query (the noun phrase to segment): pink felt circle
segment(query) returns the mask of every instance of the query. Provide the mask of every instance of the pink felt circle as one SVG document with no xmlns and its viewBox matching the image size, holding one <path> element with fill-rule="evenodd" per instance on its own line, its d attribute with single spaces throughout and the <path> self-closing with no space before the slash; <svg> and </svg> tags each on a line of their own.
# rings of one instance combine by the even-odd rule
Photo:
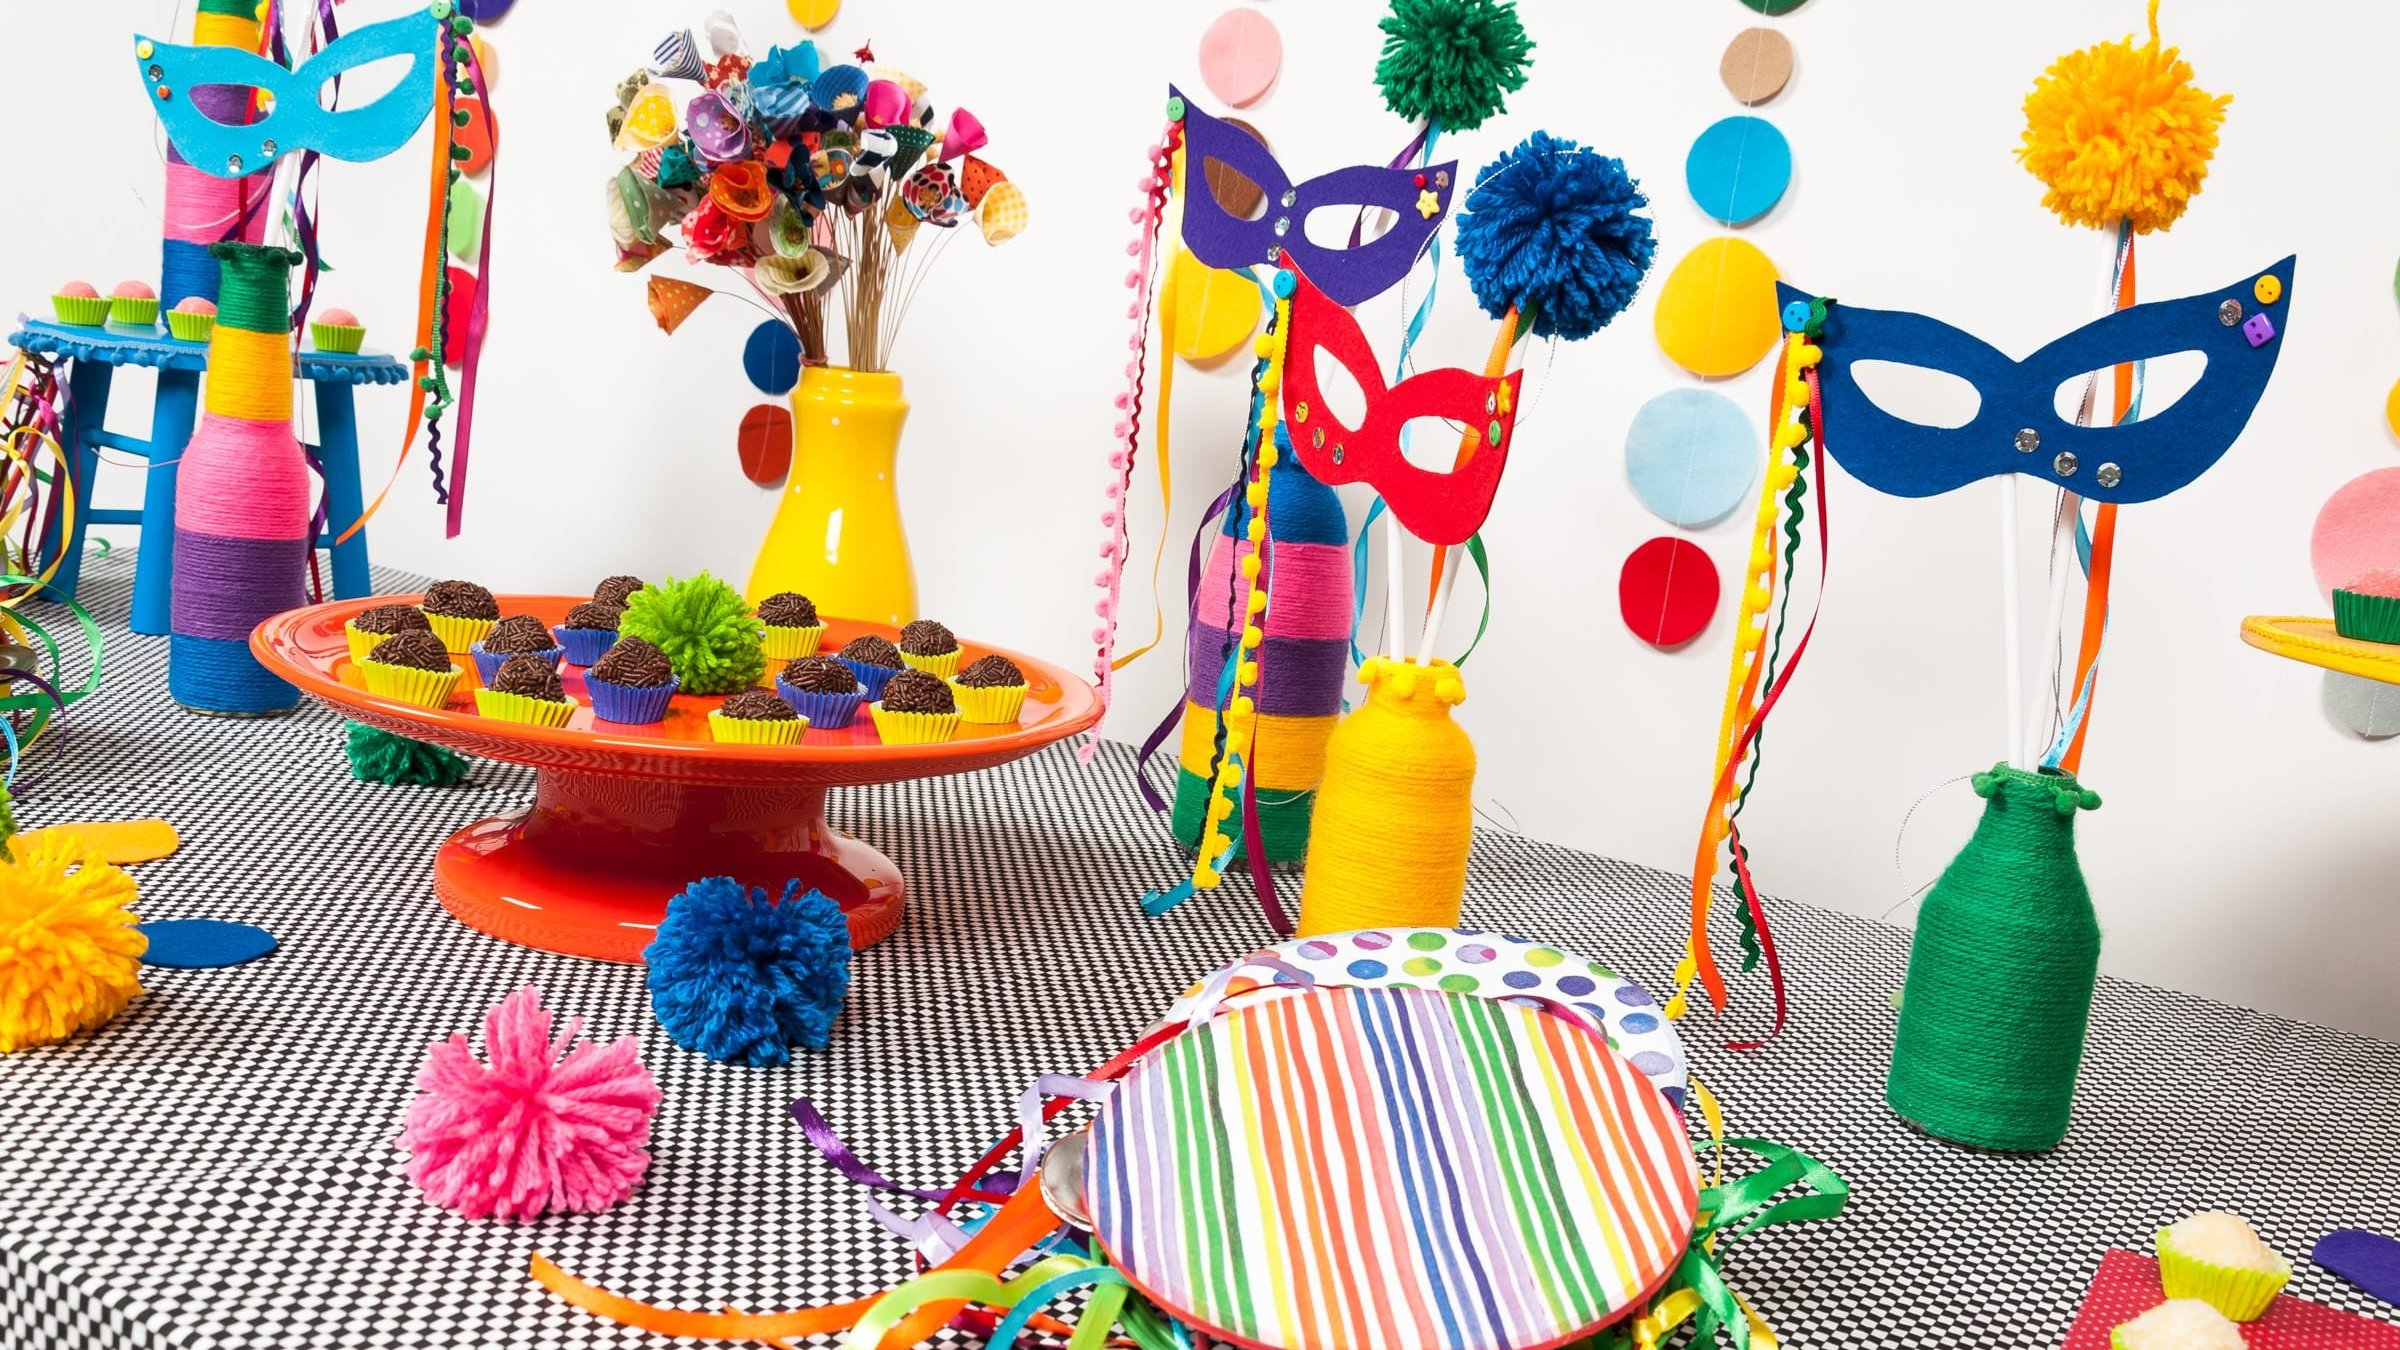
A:
<svg viewBox="0 0 2400 1350">
<path fill-rule="evenodd" d="M 1688 540 L 1662 535 L 1641 545 L 1627 558 L 1620 575 L 1620 602 L 1623 619 L 1634 634 L 1656 647 L 1671 648 L 1693 640 L 1706 628 L 1719 602 L 1720 584 L 1715 564 L 1706 552 Z"/>
<path fill-rule="evenodd" d="M 1199 58 L 1202 79 L 1219 101 L 1234 107 L 1246 107 L 1264 96 L 1278 78 L 1282 57 L 1282 42 L 1278 28 L 1266 15 L 1256 9 L 1240 8 L 1228 10 L 1214 21 L 1202 37 Z"/>
<path fill-rule="evenodd" d="M 2312 532 L 2311 551 L 2315 580 L 2329 603 L 2332 589 L 2346 586 L 2364 572 L 2379 568 L 2400 568 L 2400 468 L 2386 468 L 2363 474 L 2338 489 L 2321 508 Z"/>
</svg>

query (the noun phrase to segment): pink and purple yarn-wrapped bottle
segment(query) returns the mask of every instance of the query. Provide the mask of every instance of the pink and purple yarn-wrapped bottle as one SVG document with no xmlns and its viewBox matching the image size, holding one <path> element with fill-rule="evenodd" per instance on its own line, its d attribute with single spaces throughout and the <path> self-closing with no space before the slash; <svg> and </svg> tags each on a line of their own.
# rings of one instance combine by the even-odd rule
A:
<svg viewBox="0 0 2400 1350">
<path fill-rule="evenodd" d="M 262 620 L 305 603 L 305 578 L 310 547 L 310 476 L 291 424 L 294 369 L 290 343 L 288 273 L 302 258 L 290 250 L 243 243 L 219 243 L 210 249 L 221 270 L 221 290 L 205 391 L 205 413 L 180 461 L 174 545 L 169 691 L 175 702 L 196 712 L 234 716 L 268 716 L 296 708 L 299 691 L 265 669 L 249 651 L 249 634 Z"/>
</svg>

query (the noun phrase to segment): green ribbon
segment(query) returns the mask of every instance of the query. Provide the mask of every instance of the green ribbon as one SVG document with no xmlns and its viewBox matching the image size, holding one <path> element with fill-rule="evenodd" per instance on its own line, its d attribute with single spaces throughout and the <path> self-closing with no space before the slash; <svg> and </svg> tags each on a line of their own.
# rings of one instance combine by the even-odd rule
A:
<svg viewBox="0 0 2400 1350">
<path fill-rule="evenodd" d="M 1720 1331 L 1729 1331 L 1736 1350 L 1748 1350 L 1751 1340 L 1748 1316 L 1722 1276 L 1719 1247 L 1760 1228 L 1833 1218 L 1843 1210 L 1849 1195 L 1848 1183 L 1824 1163 L 1788 1147 L 1757 1138 L 1726 1138 L 1717 1147 L 1738 1149 L 1764 1160 L 1766 1165 L 1744 1177 L 1701 1191 L 1699 1220 L 1690 1246 L 1679 1264 L 1672 1284 L 1692 1288 L 1702 1302 L 1694 1318 L 1694 1345 L 1714 1345 Z"/>
<path fill-rule="evenodd" d="M 1811 461 L 1804 447 L 1794 447 L 1796 475 L 1785 497 L 1784 531 L 1787 541 L 1783 555 L 1784 567 L 1774 629 L 1762 687 L 1771 687 L 1780 668 L 1781 652 L 1797 566 L 1797 558 L 1803 546 L 1801 525 L 1805 518 L 1806 471 Z M 1744 954 L 1742 970 L 1754 970 L 1761 960 L 1762 950 L 1748 888 L 1743 878 L 1747 868 L 1747 854 L 1734 835 L 1731 847 L 1742 856 L 1731 883 L 1738 902 L 1734 907 L 1739 921 L 1739 943 Z M 1764 725 L 1753 734 L 1746 776 L 1730 816 L 1737 821 L 1758 778 L 1763 759 Z"/>
<path fill-rule="evenodd" d="M 82 629 L 91 659 L 84 683 L 72 690 L 64 689 L 65 664 L 59 643 L 44 626 L 13 607 L 3 612 L 37 641 L 48 657 L 51 682 L 60 691 L 55 702 L 48 693 L 12 694 L 0 697 L 0 712 L 29 711 L 33 714 L 24 739 L 29 742 L 43 730 L 53 713 L 97 691 L 102 678 L 103 634 L 91 614 L 74 599 L 61 596 L 55 602 L 65 605 Z M 21 598 L 29 598 L 47 588 L 47 583 L 21 573 L 0 574 L 0 588 L 27 587 Z"/>
</svg>

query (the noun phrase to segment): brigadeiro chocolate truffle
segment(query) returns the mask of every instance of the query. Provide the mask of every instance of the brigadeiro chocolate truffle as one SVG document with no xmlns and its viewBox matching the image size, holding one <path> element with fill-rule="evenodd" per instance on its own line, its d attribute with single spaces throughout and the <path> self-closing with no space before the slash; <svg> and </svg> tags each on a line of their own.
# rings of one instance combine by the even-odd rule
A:
<svg viewBox="0 0 2400 1350">
<path fill-rule="evenodd" d="M 744 720 L 767 721 L 787 721 L 796 719 L 799 715 L 791 706 L 773 692 L 758 687 L 741 691 L 727 698 L 718 710 L 723 716 Z"/>
<path fill-rule="evenodd" d="M 502 619 L 482 641 L 485 651 L 512 654 L 540 653 L 554 650 L 557 644 L 548 626 L 532 615 L 520 614 Z"/>
<path fill-rule="evenodd" d="M 588 667 L 596 663 L 616 640 L 623 613 L 622 607 L 596 601 L 578 603 L 567 612 L 561 625 L 552 632 L 564 651 L 566 660 L 575 665 Z"/>
<path fill-rule="evenodd" d="M 430 631 L 400 633 L 377 641 L 360 666 L 369 692 L 421 707 L 438 708 L 446 704 L 462 673 L 453 665 L 443 640 Z"/>
<path fill-rule="evenodd" d="M 587 601 L 575 605 L 565 614 L 563 626 L 573 628 L 614 633 L 618 631 L 624 611 L 622 606 L 599 601 Z"/>
<path fill-rule="evenodd" d="M 952 681 L 963 722 L 981 725 L 1008 725 L 1018 722 L 1029 688 L 1024 673 L 1015 663 L 1001 656 L 987 655 L 967 666 Z"/>
<path fill-rule="evenodd" d="M 809 724 L 782 698 L 766 689 L 750 688 L 731 695 L 710 715 L 711 737 L 720 742 L 775 745 L 792 745 L 800 740 Z"/>
<path fill-rule="evenodd" d="M 500 616 L 499 607 L 491 592 L 479 585 L 461 580 L 445 580 L 434 584 L 426 593 L 420 605 L 432 628 L 452 653 L 464 654 L 489 633 Z"/>
<path fill-rule="evenodd" d="M 786 591 L 771 595 L 757 604 L 756 613 L 761 622 L 771 627 L 807 628 L 818 626 L 819 618 L 816 606 L 808 597 L 799 593 Z"/>
<path fill-rule="evenodd" d="M 345 633 L 353 661 L 364 661 L 375 644 L 384 637 L 406 632 L 430 632 L 430 624 L 423 613 L 414 606 L 394 605 L 380 605 L 364 610 L 346 623 Z"/>
<path fill-rule="evenodd" d="M 903 627 L 899 647 L 904 661 L 909 667 L 946 679 L 955 674 L 962 657 L 957 637 L 946 625 L 929 619 L 918 619 Z"/>
<path fill-rule="evenodd" d="M 1026 681 L 1021 669 L 1005 657 L 988 655 L 967 666 L 956 679 L 959 684 L 969 688 L 986 689 L 1024 686 Z"/>
<path fill-rule="evenodd" d="M 888 639 L 869 634 L 855 638 L 840 650 L 837 658 L 850 668 L 861 684 L 869 701 L 880 698 L 886 681 L 905 665 L 901 653 Z"/>
<path fill-rule="evenodd" d="M 448 652 L 439 639 L 428 632 L 406 632 L 383 639 L 371 650 L 367 659 L 376 664 L 423 671 L 444 672 L 453 669 Z"/>
<path fill-rule="evenodd" d="M 887 744 L 922 744 L 946 742 L 954 737 L 960 718 L 955 698 L 948 681 L 922 670 L 904 670 L 893 675 L 885 686 L 881 699 L 871 707 L 880 738 Z"/>
<path fill-rule="evenodd" d="M 865 695 L 851 667 L 837 658 L 819 655 L 788 662 L 778 679 L 777 692 L 812 727 L 824 730 L 838 730 L 850 726 Z"/>
<path fill-rule="evenodd" d="M 500 667 L 492 686 L 496 692 L 553 702 L 565 701 L 567 697 L 557 672 L 539 658 L 527 655 L 510 656 Z"/>
<path fill-rule="evenodd" d="M 476 690 L 477 709 L 485 718 L 551 727 L 564 726 L 575 710 L 551 662 L 538 654 L 507 655 L 486 687 Z"/>
<path fill-rule="evenodd" d="M 592 675 L 607 682 L 634 688 L 653 688 L 670 683 L 673 678 L 671 662 L 658 647 L 639 637 L 624 637 L 614 644 L 591 670 Z"/>
<path fill-rule="evenodd" d="M 630 724 L 645 724 L 663 721 L 677 686 L 669 659 L 658 647 L 638 637 L 623 637 L 587 670 L 586 683 L 595 716 L 606 721 Z"/>
<path fill-rule="evenodd" d="M 623 608 L 633 593 L 645 588 L 646 584 L 642 579 L 629 575 L 615 575 L 604 580 L 595 587 L 592 596 L 594 601 Z"/>
</svg>

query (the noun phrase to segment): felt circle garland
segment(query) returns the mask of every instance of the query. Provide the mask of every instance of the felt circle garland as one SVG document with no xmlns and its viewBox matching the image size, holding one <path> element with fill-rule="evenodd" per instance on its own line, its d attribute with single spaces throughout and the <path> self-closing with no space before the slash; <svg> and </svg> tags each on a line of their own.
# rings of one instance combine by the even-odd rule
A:
<svg viewBox="0 0 2400 1350">
<path fill-rule="evenodd" d="M 1219 101 L 1233 107 L 1247 107 L 1265 96 L 1278 78 L 1283 55 L 1282 37 L 1276 25 L 1265 13 L 1253 8 L 1233 8 L 1223 14 L 1211 24 L 1201 39 L 1199 65 L 1204 83 Z"/>
<path fill-rule="evenodd" d="M 1624 621 L 1635 634 L 1654 646 L 1672 648 L 1690 641 L 1704 631 L 1719 601 L 1720 583 L 1715 564 L 1706 552 L 1686 539 L 1661 536 L 1639 546 L 1627 559 L 1620 574 L 1619 595 Z"/>
<path fill-rule="evenodd" d="M 1724 395 L 1701 389 L 1679 389 L 1653 397 L 1636 412 L 1626 436 L 1626 475 L 1639 502 L 1668 523 L 1686 529 L 1700 529 L 1722 519 L 1742 503 L 1759 473 L 1762 456 L 1760 440 L 1740 407 Z"/>
<path fill-rule="evenodd" d="M 790 326 L 778 321 L 769 320 L 760 324 L 746 340 L 743 357 L 744 370 L 751 382 L 763 393 L 776 396 L 788 394 L 799 382 L 802 347 Z"/>
<path fill-rule="evenodd" d="M 1738 225 L 1757 219 L 1775 206 L 1789 185 L 1792 167 L 1790 147 L 1782 133 L 1766 120 L 1748 115 L 1724 118 L 1706 129 L 1695 141 L 1686 160 L 1686 186 L 1698 206 L 1711 217 L 1726 225 Z"/>
<path fill-rule="evenodd" d="M 1750 107 L 1765 103 L 1781 93 L 1793 73 L 1795 58 L 1790 41 L 1774 28 L 1755 27 L 1743 30 L 1728 45 L 1720 61 L 1719 77 L 1736 100 Z"/>
<path fill-rule="evenodd" d="M 1167 1044 L 1135 1066 L 1093 1123 L 1084 1195 L 1096 1239 L 1133 1286 L 1178 1318 L 1236 1344 L 1306 1350 L 1335 1346 L 1531 1350 L 1594 1332 L 1648 1298 L 1682 1259 L 1698 1220 L 1698 1166 L 1675 1113 L 1628 1062 L 1568 1020 L 1487 999 L 1410 988 L 1328 988 L 1239 1008 Z"/>
<path fill-rule="evenodd" d="M 737 445 L 742 471 L 748 480 L 762 487 L 774 487 L 788 475 L 793 451 L 793 424 L 789 411 L 777 405 L 763 404 L 752 407 L 744 416 L 739 428 Z"/>
<path fill-rule="evenodd" d="M 1661 289 L 1654 312 L 1654 331 L 1662 351 L 1686 371 L 1707 378 L 1727 377 L 1746 371 L 1773 348 L 1781 332 L 1775 293 L 1777 269 L 1762 251 L 1744 239 L 1718 238 L 1702 241 L 1675 266 Z"/>
</svg>

